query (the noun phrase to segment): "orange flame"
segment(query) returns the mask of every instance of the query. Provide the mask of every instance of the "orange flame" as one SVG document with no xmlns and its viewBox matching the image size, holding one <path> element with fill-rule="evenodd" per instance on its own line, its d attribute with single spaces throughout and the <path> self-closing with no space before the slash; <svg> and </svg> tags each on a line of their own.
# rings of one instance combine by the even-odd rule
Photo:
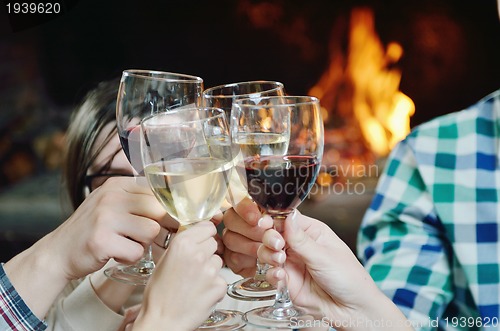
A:
<svg viewBox="0 0 500 331">
<path fill-rule="evenodd" d="M 334 51 L 338 51 L 331 58 L 330 67 L 317 84 L 308 93 L 321 99 L 324 106 L 331 109 L 335 107 L 328 98 L 328 93 L 341 86 L 347 81 L 351 89 L 350 105 L 346 106 L 337 102 L 337 106 L 342 116 L 350 115 L 357 124 L 368 147 L 379 156 L 386 156 L 398 141 L 404 138 L 410 131 L 410 116 L 414 115 L 415 107 L 413 101 L 399 90 L 401 78 L 401 71 L 391 66 L 401 59 L 403 48 L 397 43 L 390 43 L 385 50 L 375 31 L 373 14 L 371 10 L 366 8 L 357 8 L 352 11 L 351 16 L 349 39 L 349 50 L 347 56 L 339 55 L 338 48 L 332 47 Z M 351 114 L 344 114 L 347 107 Z M 347 119 L 344 123 L 349 124 L 351 120 Z"/>
</svg>

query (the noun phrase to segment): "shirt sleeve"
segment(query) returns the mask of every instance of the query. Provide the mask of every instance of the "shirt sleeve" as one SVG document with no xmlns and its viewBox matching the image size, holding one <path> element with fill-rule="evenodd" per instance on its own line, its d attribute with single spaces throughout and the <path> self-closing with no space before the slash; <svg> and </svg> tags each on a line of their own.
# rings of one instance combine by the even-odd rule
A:
<svg viewBox="0 0 500 331">
<path fill-rule="evenodd" d="M 31 310 L 17 292 L 5 272 L 2 264 L 0 264 L 0 330 L 46 330 L 47 326 L 44 322 L 34 315 Z"/>
<path fill-rule="evenodd" d="M 450 258 L 450 245 L 444 238 L 444 228 L 437 216 L 429 193 L 418 169 L 416 159 L 413 151 L 405 140 L 395 147 L 390 156 L 379 182 L 373 201 L 363 220 L 358 238 L 358 256 L 379 287 L 399 308 L 418 330 L 430 330 L 429 320 L 441 316 L 452 298 Z"/>
<path fill-rule="evenodd" d="M 111 331 L 115 331 L 122 323 L 124 316 L 115 312 L 108 307 L 99 299 L 92 286 L 89 275 L 75 288 L 63 296 L 58 301 L 52 308 L 47 318 L 47 321 L 50 331 L 86 331 L 90 330 Z"/>
</svg>

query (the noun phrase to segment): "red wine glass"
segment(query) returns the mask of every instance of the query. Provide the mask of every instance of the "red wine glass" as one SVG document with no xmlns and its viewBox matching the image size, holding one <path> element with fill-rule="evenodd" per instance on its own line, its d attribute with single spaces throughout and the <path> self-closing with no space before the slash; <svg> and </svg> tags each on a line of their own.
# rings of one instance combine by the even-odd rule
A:
<svg viewBox="0 0 500 331">
<path fill-rule="evenodd" d="M 122 147 L 137 176 L 143 176 L 143 169 L 140 146 L 140 123 L 142 119 L 153 114 L 167 112 L 173 109 L 178 109 L 200 105 L 203 88 L 203 80 L 199 77 L 176 73 L 147 70 L 125 70 L 122 74 L 117 98 L 116 121 L 118 133 Z M 134 285 L 145 285 L 154 269 L 155 265 L 152 256 L 151 246 L 149 245 L 140 261 L 133 265 L 117 265 L 105 270 L 105 275 L 115 280 Z"/>
<path fill-rule="evenodd" d="M 243 156 L 242 161 L 236 167 L 238 173 L 247 184 L 248 193 L 262 211 L 273 218 L 275 229 L 282 234 L 286 217 L 295 210 L 308 195 L 315 181 L 319 171 L 323 153 L 323 126 L 319 99 L 307 96 L 284 96 L 280 97 L 268 97 L 257 99 L 243 99 L 234 101 L 231 116 L 231 134 L 232 144 L 238 148 Z M 274 305 L 254 309 L 245 313 L 244 318 L 248 324 L 270 329 L 290 328 L 309 324 L 300 322 L 315 319 L 293 304 L 285 281 L 278 282 Z"/>
</svg>

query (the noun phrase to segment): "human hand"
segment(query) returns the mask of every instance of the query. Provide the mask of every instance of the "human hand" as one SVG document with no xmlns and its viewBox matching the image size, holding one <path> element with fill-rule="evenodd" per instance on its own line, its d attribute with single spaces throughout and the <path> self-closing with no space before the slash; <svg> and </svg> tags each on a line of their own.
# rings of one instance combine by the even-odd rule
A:
<svg viewBox="0 0 500 331">
<path fill-rule="evenodd" d="M 224 262 L 232 271 L 245 277 L 250 277 L 255 274 L 257 251 L 261 244 L 263 233 L 273 225 L 272 219 L 268 216 L 263 217 L 256 204 L 246 197 L 238 205 L 233 208 L 229 209 L 224 213 L 223 220 L 225 228 L 222 234 L 222 239 L 224 246 Z"/>
<path fill-rule="evenodd" d="M 284 231 L 282 235 L 273 229 L 267 230 L 263 237 L 263 245 L 259 248 L 258 255 L 260 260 L 273 266 L 267 273 L 267 279 L 270 283 L 275 284 L 287 277 L 289 291 L 294 304 L 304 308 L 311 314 L 318 318 L 327 317 L 333 320 L 343 321 L 352 318 L 354 311 L 364 311 L 366 302 L 370 296 L 379 297 L 380 293 L 368 274 L 345 243 L 324 223 L 305 216 L 298 211 L 290 215 L 284 223 Z M 286 260 L 285 270 L 278 266 Z M 286 255 L 283 250 L 286 242 Z"/>
<path fill-rule="evenodd" d="M 160 230 L 158 234 L 154 240 L 154 245 L 152 245 L 153 260 L 157 263 L 175 236 L 179 226 L 179 223 L 175 220 L 167 213 L 159 222 L 160 226 Z M 216 253 L 222 257 L 224 250 L 224 246 L 220 237 L 218 233 L 214 237 L 218 243 L 218 247 Z M 215 214 L 211 220 L 216 226 L 222 222 L 223 213 Z"/>
<path fill-rule="evenodd" d="M 157 329 L 159 325 L 170 325 L 177 330 L 193 330 L 203 323 L 210 314 L 214 305 L 223 298 L 226 292 L 227 284 L 219 274 L 222 264 L 222 259 L 216 254 L 217 242 L 214 237 L 216 233 L 216 226 L 210 222 L 200 222 L 177 234 L 164 255 L 160 260 L 145 290 L 145 297 L 141 311 L 134 325 L 133 330 L 150 330 Z"/>
<path fill-rule="evenodd" d="M 48 238 L 44 242 L 48 244 L 57 267 L 64 271 L 67 279 L 77 279 L 101 268 L 112 258 L 120 262 L 131 264 L 140 259 L 145 249 L 158 234 L 160 229 L 158 222 L 164 218 L 166 213 L 149 188 L 143 185 L 137 184 L 134 178 L 120 177 L 114 177 L 107 180 L 103 185 L 92 192 L 72 215 L 59 227 L 47 236 Z"/>
</svg>

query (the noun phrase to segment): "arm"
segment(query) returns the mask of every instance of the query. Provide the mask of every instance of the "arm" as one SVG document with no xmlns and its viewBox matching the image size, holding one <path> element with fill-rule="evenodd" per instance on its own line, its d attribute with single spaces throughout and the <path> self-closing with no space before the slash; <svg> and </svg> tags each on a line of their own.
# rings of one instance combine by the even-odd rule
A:
<svg viewBox="0 0 500 331">
<path fill-rule="evenodd" d="M 149 189 L 136 184 L 132 178 L 112 178 L 101 187 L 93 192 L 66 222 L 40 240 L 34 245 L 5 264 L 5 272 L 17 291 L 37 317 L 44 318 L 52 303 L 70 280 L 77 279 L 102 268 L 110 258 L 132 264 L 141 257 L 145 246 L 149 244 L 158 233 L 159 226 L 156 220 L 160 220 L 165 213 Z"/>
<path fill-rule="evenodd" d="M 0 330 L 46 330 L 46 324 L 44 323 L 35 315 L 33 313 L 20 296 L 11 283 L 4 270 L 3 264 L 0 264 Z"/>
<path fill-rule="evenodd" d="M 346 244 L 325 224 L 319 221 L 302 215 L 297 212 L 285 221 L 285 229 L 282 236 L 276 231 L 272 229 L 266 231 L 263 238 L 263 244 L 259 249 L 259 259 L 274 266 L 267 272 L 267 279 L 274 284 L 286 277 L 288 282 L 288 287 L 291 297 L 295 304 L 305 309 L 318 320 L 328 321 L 330 325 L 338 330 L 373 330 L 382 328 L 386 330 L 413 330 L 405 325 L 406 318 L 389 299 L 380 292 L 371 278 Z M 278 266 L 286 260 L 286 265 L 284 270 Z M 285 240 L 288 247 L 286 255 L 283 250 L 285 246 Z"/>
<path fill-rule="evenodd" d="M 451 258 L 450 246 L 445 240 L 445 230 L 435 212 L 431 196 L 422 178 L 414 154 L 407 141 L 403 141 L 393 151 L 378 185 L 377 192 L 370 208 L 364 218 L 358 239 L 358 253 L 367 270 L 384 293 L 396 303 L 409 319 L 422 325 L 428 325 L 429 318 L 433 319 L 441 315 L 453 297 L 450 262 Z"/>
</svg>

